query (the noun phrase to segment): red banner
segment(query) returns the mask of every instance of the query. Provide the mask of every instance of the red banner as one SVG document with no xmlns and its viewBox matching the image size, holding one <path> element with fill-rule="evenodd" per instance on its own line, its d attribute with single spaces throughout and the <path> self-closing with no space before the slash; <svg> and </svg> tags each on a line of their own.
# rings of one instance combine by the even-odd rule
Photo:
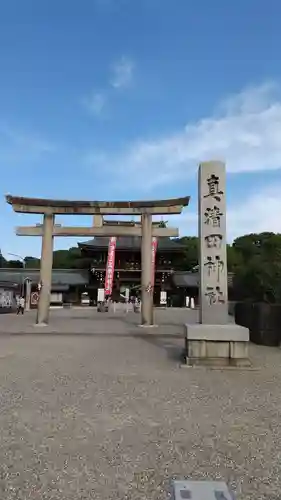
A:
<svg viewBox="0 0 281 500">
<path fill-rule="evenodd" d="M 157 246 L 158 242 L 156 237 L 153 237 L 152 240 L 152 256 L 151 254 L 152 262 L 152 270 L 151 283 L 152 287 L 154 287 L 155 277 L 155 268 L 156 258 Z"/>
<path fill-rule="evenodd" d="M 106 270 L 105 285 L 105 295 L 111 295 L 112 291 L 114 274 L 115 260 L 115 254 L 117 237 L 111 237 L 109 241 L 108 251 L 107 262 Z"/>
</svg>

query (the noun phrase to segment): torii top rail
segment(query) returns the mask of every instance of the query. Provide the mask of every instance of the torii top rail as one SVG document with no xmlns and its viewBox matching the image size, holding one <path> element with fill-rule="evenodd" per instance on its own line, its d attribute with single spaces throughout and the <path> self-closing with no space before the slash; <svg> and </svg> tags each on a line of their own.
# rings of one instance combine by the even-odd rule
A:
<svg viewBox="0 0 281 500">
<path fill-rule="evenodd" d="M 140 215 L 143 213 L 150 213 L 154 215 L 180 214 L 184 206 L 189 204 L 190 196 L 180 198 L 161 200 L 121 201 L 82 201 L 60 200 L 48 199 L 32 198 L 7 195 L 6 200 L 13 208 L 15 212 L 45 214 L 76 214 L 87 215 L 92 214 L 115 215 Z"/>
</svg>

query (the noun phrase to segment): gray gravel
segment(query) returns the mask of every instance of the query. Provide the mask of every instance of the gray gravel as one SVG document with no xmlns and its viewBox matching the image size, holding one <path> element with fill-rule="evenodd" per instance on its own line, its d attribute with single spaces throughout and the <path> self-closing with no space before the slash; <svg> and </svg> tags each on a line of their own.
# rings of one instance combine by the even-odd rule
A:
<svg viewBox="0 0 281 500">
<path fill-rule="evenodd" d="M 109 317 L 88 311 L 53 311 L 49 329 L 33 329 L 34 315 L 30 313 L 23 318 L 7 315 L 0 316 L 0 431 L 1 435 L 0 456 L 0 498 L 4 500 L 18 499 L 78 500 L 82 499 L 125 500 L 157 500 L 169 498 L 169 483 L 172 478 L 209 479 L 225 480 L 235 491 L 239 499 L 280 499 L 281 457 L 281 434 L 280 419 L 281 401 L 280 384 L 281 366 L 279 349 L 250 346 L 254 370 L 218 370 L 178 368 L 182 346 L 182 322 L 196 320 L 196 313 L 178 310 L 156 311 L 158 326 L 147 334 L 134 325 L 140 320 L 134 315 Z"/>
</svg>

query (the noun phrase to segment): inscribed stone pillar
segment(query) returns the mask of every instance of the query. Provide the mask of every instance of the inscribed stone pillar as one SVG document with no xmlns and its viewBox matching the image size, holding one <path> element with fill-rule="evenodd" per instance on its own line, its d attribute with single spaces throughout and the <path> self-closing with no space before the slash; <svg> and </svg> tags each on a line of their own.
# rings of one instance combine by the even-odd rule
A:
<svg viewBox="0 0 281 500">
<path fill-rule="evenodd" d="M 141 309 L 141 321 L 143 326 L 148 326 L 153 324 L 153 307 L 152 286 L 151 282 L 152 270 L 152 260 L 151 256 L 152 238 L 152 216 L 149 212 L 142 215 L 141 223 L 142 221 L 142 230 L 141 253 L 141 265 L 142 269 L 141 278 L 141 302 L 142 300 Z"/>
<path fill-rule="evenodd" d="M 49 316 L 50 299 L 52 279 L 53 248 L 53 235 L 54 219 L 54 215 L 44 214 L 43 228 L 42 247 L 41 255 L 40 276 L 41 287 L 40 291 L 37 314 L 37 324 L 48 324 Z"/>
<path fill-rule="evenodd" d="M 200 299 L 199 322 L 203 324 L 228 324 L 228 282 L 227 265 L 226 242 L 226 202 L 225 198 L 226 180 L 225 167 L 224 163 L 217 161 L 203 162 L 199 167 L 198 188 L 199 218 L 199 234 L 200 254 L 199 259 L 200 281 Z"/>
</svg>

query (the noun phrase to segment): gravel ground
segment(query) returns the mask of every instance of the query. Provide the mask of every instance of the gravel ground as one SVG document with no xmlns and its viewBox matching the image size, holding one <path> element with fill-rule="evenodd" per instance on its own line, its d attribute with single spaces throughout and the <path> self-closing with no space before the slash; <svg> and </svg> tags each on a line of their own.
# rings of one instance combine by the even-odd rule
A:
<svg viewBox="0 0 281 500">
<path fill-rule="evenodd" d="M 164 500 L 169 498 L 169 482 L 174 478 L 225 480 L 236 492 L 238 499 L 280 499 L 281 463 L 281 428 L 280 424 L 281 394 L 279 385 L 281 372 L 280 349 L 250 346 L 254 370 L 218 370 L 178 368 L 182 346 L 182 322 L 196 320 L 196 313 L 184 311 L 156 311 L 158 326 L 147 334 L 135 326 L 139 319 L 134 315 L 107 317 L 94 312 L 74 311 L 53 311 L 50 327 L 33 334 L 34 314 L 30 313 L 23 318 L 5 315 L 0 317 L 0 473 L 0 500 L 22 499 L 75 500 L 89 499 L 118 500 Z"/>
</svg>

